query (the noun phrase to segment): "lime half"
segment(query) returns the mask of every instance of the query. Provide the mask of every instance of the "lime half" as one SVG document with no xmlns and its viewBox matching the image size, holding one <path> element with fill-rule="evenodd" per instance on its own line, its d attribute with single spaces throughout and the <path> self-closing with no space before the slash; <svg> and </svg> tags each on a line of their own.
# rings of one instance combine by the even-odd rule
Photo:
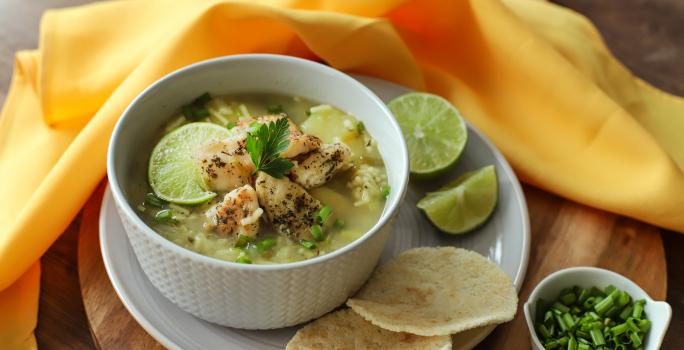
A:
<svg viewBox="0 0 684 350">
<path fill-rule="evenodd" d="M 216 124 L 200 122 L 184 125 L 164 136 L 154 148 L 149 161 L 148 176 L 149 183 L 156 194 L 161 198 L 170 202 L 180 204 L 198 204 L 209 200 L 217 194 L 208 190 L 202 177 L 200 169 L 194 160 L 192 154 L 196 147 L 210 140 L 225 138 L 231 134 L 229 130 Z"/>
<path fill-rule="evenodd" d="M 398 120 L 406 140 L 409 153 L 411 174 L 418 178 L 431 178 L 444 172 L 455 164 L 464 149 L 467 139 L 467 127 L 458 110 L 448 101 L 441 97 L 426 93 L 408 93 L 389 102 L 388 106 Z"/>
<path fill-rule="evenodd" d="M 461 234 L 476 228 L 486 221 L 494 210 L 498 196 L 498 187 L 495 167 L 492 165 L 466 173 L 437 191 L 429 193 L 417 203 L 418 208 L 422 209 L 433 224 L 442 231 L 451 234 Z"/>
</svg>

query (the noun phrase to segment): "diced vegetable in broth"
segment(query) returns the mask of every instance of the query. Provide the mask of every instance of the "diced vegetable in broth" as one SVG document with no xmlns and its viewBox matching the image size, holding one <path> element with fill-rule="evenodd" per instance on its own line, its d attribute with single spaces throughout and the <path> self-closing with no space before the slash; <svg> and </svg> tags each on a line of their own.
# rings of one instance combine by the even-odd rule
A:
<svg viewBox="0 0 684 350">
<path fill-rule="evenodd" d="M 178 245 L 201 254 L 223 260 L 242 263 L 271 264 L 294 262 L 329 253 L 354 241 L 374 226 L 382 213 L 385 203 L 384 191 L 388 191 L 386 171 L 375 140 L 355 117 L 329 105 L 319 104 L 297 97 L 267 94 L 244 94 L 207 99 L 203 95 L 172 117 L 159 137 L 192 122 L 210 122 L 230 129 L 231 136 L 249 133 L 258 118 L 267 115 L 279 115 L 269 119 L 289 118 L 296 131 L 301 130 L 302 137 L 316 136 L 323 146 L 336 143 L 345 145 L 347 158 L 335 160 L 349 162 L 336 167 L 323 167 L 328 173 L 312 182 L 297 183 L 302 180 L 285 170 L 283 179 L 270 182 L 275 185 L 288 184 L 274 191 L 285 191 L 277 199 L 299 201 L 300 194 L 314 198 L 309 210 L 296 211 L 300 217 L 291 218 L 271 212 L 279 208 L 263 206 L 269 199 L 262 196 L 273 196 L 273 189 L 260 190 L 254 173 L 247 181 L 240 177 L 241 191 L 250 196 L 228 195 L 236 186 L 230 181 L 223 181 L 219 189 L 211 188 L 216 176 L 230 175 L 230 170 L 217 175 L 213 169 L 224 164 L 249 161 L 249 147 L 225 152 L 226 148 L 214 147 L 225 151 L 219 156 L 204 155 L 200 157 L 207 186 L 218 195 L 205 203 L 192 206 L 169 203 L 157 197 L 148 186 L 140 186 L 139 201 L 139 215 L 159 234 Z M 292 154 L 287 160 L 296 168 L 309 154 L 295 154 L 297 149 L 289 148 Z M 227 147 L 246 147 L 239 139 L 232 139 Z M 292 202 L 290 207 L 286 206 L 280 209 L 301 208 L 302 203 Z M 290 137 L 289 145 L 295 148 L 298 139 Z M 246 231 L 246 227 L 258 227 L 258 233 Z M 309 150 L 317 144 L 298 152 L 316 152 Z M 243 211 L 231 210 L 232 204 Z M 285 187 L 295 189 L 291 194 Z M 250 199 L 250 205 L 241 203 Z M 253 168 L 253 164 L 242 165 Z M 260 220 L 257 226 L 253 220 Z M 205 165 L 213 163 L 215 167 Z M 256 202 L 255 195 L 260 196 Z"/>
</svg>

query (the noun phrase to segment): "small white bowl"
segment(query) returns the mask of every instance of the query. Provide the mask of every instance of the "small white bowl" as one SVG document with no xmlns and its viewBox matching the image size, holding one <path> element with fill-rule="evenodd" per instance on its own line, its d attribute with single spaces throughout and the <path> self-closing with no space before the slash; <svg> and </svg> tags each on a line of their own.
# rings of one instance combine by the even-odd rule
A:
<svg viewBox="0 0 684 350">
<path fill-rule="evenodd" d="M 561 270 L 553 273 L 545 278 L 535 287 L 524 306 L 524 313 L 531 336 L 532 350 L 545 350 L 534 329 L 534 316 L 536 312 L 536 303 L 539 298 L 550 301 L 555 300 L 563 289 L 577 285 L 584 288 L 597 287 L 601 289 L 611 285 L 630 294 L 634 300 L 645 299 L 647 302 L 644 309 L 652 325 L 645 338 L 644 350 L 655 350 L 659 349 L 670 323 L 672 311 L 670 305 L 663 301 L 655 301 L 642 289 L 636 284 L 622 275 L 604 269 L 592 267 L 575 267 Z"/>
<path fill-rule="evenodd" d="M 166 297 L 182 309 L 204 320 L 225 326 L 250 329 L 267 329 L 291 326 L 323 315 L 342 303 L 364 283 L 377 263 L 389 234 L 391 224 L 405 193 L 408 180 L 408 153 L 401 129 L 384 103 L 365 86 L 340 71 L 312 61 L 287 56 L 255 54 L 229 56 L 196 63 L 167 75 L 149 87 L 131 103 L 118 122 L 112 135 L 108 153 L 108 178 L 118 212 L 139 263 L 152 284 Z M 136 199 L 131 197 L 146 183 L 149 154 L 164 126 L 182 105 L 207 91 L 214 95 L 245 93 L 274 93 L 301 97 L 335 106 L 357 117 L 376 140 L 387 170 L 388 182 L 392 189 L 384 211 L 375 226 L 355 241 L 333 252 L 308 260 L 285 264 L 259 265 L 238 264 L 205 256 L 181 247 L 162 237 L 145 224 L 135 211 Z"/>
</svg>

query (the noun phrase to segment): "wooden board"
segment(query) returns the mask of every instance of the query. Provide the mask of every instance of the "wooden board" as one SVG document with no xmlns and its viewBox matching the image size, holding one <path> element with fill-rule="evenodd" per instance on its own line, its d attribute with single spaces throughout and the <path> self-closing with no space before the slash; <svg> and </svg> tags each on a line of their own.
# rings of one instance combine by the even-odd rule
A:
<svg viewBox="0 0 684 350">
<path fill-rule="evenodd" d="M 583 265 L 603 267 L 620 273 L 633 280 L 655 299 L 665 299 L 667 285 L 665 256 L 659 230 L 652 226 L 580 205 L 525 185 L 524 189 L 530 212 L 532 235 L 531 253 L 526 277 L 520 295 L 520 301 L 518 313 L 513 321 L 496 329 L 477 349 L 529 349 L 529 337 L 521 307 L 535 285 L 548 274 L 562 268 Z M 135 322 L 119 300 L 107 278 L 99 249 L 98 232 L 81 231 L 78 252 L 78 266 L 82 296 L 91 331 L 98 347 L 105 350 L 127 348 L 133 349 L 161 347 Z M 97 220 L 95 213 L 99 208 L 101 194 L 92 197 L 84 211 L 83 220 Z"/>
</svg>

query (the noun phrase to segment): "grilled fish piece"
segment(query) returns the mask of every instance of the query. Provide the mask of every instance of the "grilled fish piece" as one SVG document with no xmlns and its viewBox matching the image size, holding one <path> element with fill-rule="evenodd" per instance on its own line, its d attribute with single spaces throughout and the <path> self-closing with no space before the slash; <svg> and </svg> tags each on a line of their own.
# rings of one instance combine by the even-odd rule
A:
<svg viewBox="0 0 684 350">
<path fill-rule="evenodd" d="M 200 167 L 202 174 L 209 189 L 219 192 L 226 192 L 242 186 L 251 183 L 251 175 L 255 168 L 245 147 L 246 139 L 246 133 L 234 133 L 231 137 L 223 140 L 212 141 L 201 146 L 195 151 L 194 156 L 195 160 Z"/>
<path fill-rule="evenodd" d="M 334 143 L 332 144 L 323 144 L 320 148 L 295 158 L 294 162 L 295 166 L 290 170 L 290 178 L 302 186 L 306 189 L 317 187 L 324 184 L 332 179 L 334 175 L 341 171 L 349 169 L 352 165 L 351 158 L 351 151 L 349 147 L 342 143 Z"/>
<path fill-rule="evenodd" d="M 286 177 L 279 179 L 273 177 L 261 171 L 257 177 L 255 186 L 259 202 L 266 213 L 268 219 L 278 233 L 286 236 L 293 240 L 307 239 L 311 239 L 311 228 L 315 223 L 315 219 L 317 212 L 321 209 L 322 205 L 317 199 L 312 196 L 303 188 Z"/>
<path fill-rule="evenodd" d="M 259 219 L 263 213 L 263 209 L 259 207 L 259 203 L 255 189 L 250 185 L 246 185 L 237 188 L 226 194 L 221 202 L 208 210 L 205 214 L 210 220 L 207 229 L 215 229 L 219 234 L 226 235 L 235 235 L 242 234 L 255 239 L 259 231 L 260 223 Z"/>
</svg>

